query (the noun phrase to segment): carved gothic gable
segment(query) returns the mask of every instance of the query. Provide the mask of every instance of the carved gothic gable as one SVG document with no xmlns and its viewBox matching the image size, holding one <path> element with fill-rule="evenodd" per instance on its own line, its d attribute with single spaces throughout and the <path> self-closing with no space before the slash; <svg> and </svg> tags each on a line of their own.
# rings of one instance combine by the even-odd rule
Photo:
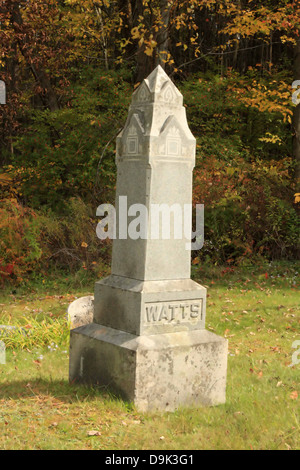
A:
<svg viewBox="0 0 300 470">
<path fill-rule="evenodd" d="M 167 80 L 162 86 L 158 96 L 158 100 L 171 105 L 180 105 L 182 101 L 182 96 L 175 86 L 172 82 L 171 80 Z"/>
<path fill-rule="evenodd" d="M 122 142 L 122 156 L 134 157 L 140 155 L 141 155 L 143 146 L 144 136 L 144 128 L 138 113 L 133 113 L 123 132 L 121 140 Z"/>
<path fill-rule="evenodd" d="M 183 130 L 175 116 L 169 116 L 162 127 L 159 137 L 159 154 L 174 157 L 183 155 L 184 148 L 187 140 Z"/>
<path fill-rule="evenodd" d="M 143 82 L 133 94 L 132 104 L 142 104 L 147 103 L 151 101 L 151 94 L 149 89 L 145 81 L 143 81 Z"/>
</svg>

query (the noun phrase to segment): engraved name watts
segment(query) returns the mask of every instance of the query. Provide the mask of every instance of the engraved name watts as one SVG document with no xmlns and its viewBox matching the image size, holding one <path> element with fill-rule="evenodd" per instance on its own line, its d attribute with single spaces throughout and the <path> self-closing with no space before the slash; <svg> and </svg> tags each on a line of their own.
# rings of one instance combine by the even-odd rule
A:
<svg viewBox="0 0 300 470">
<path fill-rule="evenodd" d="M 145 305 L 145 316 L 146 322 L 151 323 L 157 323 L 162 324 L 173 322 L 177 323 L 195 320 L 195 321 L 202 320 L 202 299 L 197 300 L 187 301 L 181 301 L 162 303 L 164 302 L 150 303 Z"/>
</svg>

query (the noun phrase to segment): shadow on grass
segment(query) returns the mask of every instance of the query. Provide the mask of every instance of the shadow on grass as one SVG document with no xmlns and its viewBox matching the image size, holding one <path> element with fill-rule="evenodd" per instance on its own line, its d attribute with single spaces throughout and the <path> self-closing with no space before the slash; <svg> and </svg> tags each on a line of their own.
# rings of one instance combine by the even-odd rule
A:
<svg viewBox="0 0 300 470">
<path fill-rule="evenodd" d="M 46 399 L 56 399 L 67 404 L 92 400 L 98 398 L 103 401 L 125 402 L 127 407 L 131 405 L 122 400 L 122 397 L 114 393 L 105 386 L 95 386 L 71 383 L 67 380 L 48 380 L 40 378 L 42 379 L 13 381 L 6 383 L 0 383 L 0 400 L 7 399 L 25 399 L 29 398 Z"/>
</svg>

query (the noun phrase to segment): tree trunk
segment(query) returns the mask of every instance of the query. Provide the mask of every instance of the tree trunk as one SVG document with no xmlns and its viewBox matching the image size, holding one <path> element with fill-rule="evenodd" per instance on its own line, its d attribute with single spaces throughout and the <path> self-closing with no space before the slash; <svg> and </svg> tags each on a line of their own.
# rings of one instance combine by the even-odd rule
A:
<svg viewBox="0 0 300 470">
<path fill-rule="evenodd" d="M 109 68 L 108 57 L 108 49 L 106 36 L 104 32 L 104 25 L 102 15 L 102 11 L 100 5 L 94 5 L 96 13 L 99 23 L 101 30 L 101 41 L 104 54 L 105 66 L 106 70 L 110 69 Z"/>
<path fill-rule="evenodd" d="M 168 30 L 170 18 L 170 8 L 168 0 L 160 0 L 160 9 L 161 19 L 162 23 L 159 29 L 157 36 L 157 54 L 156 65 L 160 64 L 164 70 L 165 69 L 167 57 L 168 57 L 168 46 L 169 34 Z"/>
<path fill-rule="evenodd" d="M 13 2 L 10 8 L 11 19 L 11 23 L 14 29 L 16 35 L 19 48 L 21 53 L 29 66 L 32 73 L 36 81 L 41 87 L 42 91 L 39 95 L 44 106 L 48 108 L 52 111 L 58 110 L 59 108 L 57 97 L 54 91 L 49 78 L 43 68 L 38 66 L 39 65 L 34 64 L 27 44 L 26 43 L 26 37 L 23 31 L 23 19 L 20 10 L 20 6 L 18 2 Z"/>
<path fill-rule="evenodd" d="M 293 153 L 295 161 L 295 179 L 300 181 L 300 103 L 294 108 L 293 119 L 293 134 L 294 132 L 293 141 Z M 300 80 L 300 40 L 299 38 L 295 47 L 294 62 L 294 80 Z"/>
<path fill-rule="evenodd" d="M 168 0 L 159 0 L 159 6 L 161 23 L 156 34 L 154 36 L 157 43 L 156 51 L 153 51 L 153 56 L 148 56 L 144 53 L 145 49 L 144 43 L 140 45 L 137 52 L 137 70 L 136 83 L 140 82 L 150 74 L 155 67 L 159 64 L 165 69 L 167 56 L 168 56 L 168 50 L 169 30 L 168 32 L 170 13 L 170 8 Z M 139 15 L 143 16 L 143 3 L 138 0 L 136 3 L 135 14 L 136 19 Z M 152 18 L 152 23 L 150 26 L 150 30 L 153 25 L 154 18 Z"/>
<path fill-rule="evenodd" d="M 150 74 L 154 67 L 153 61 L 153 57 L 147 56 L 145 53 L 145 44 L 140 44 L 137 51 L 136 56 L 137 67 L 136 72 L 135 82 L 136 84 L 140 83 Z M 134 14 L 133 15 L 133 25 L 135 26 L 138 22 L 139 16 L 144 16 L 144 6 L 142 1 L 136 0 L 135 5 L 133 9 Z M 149 25 L 150 28 L 153 25 Z"/>
</svg>

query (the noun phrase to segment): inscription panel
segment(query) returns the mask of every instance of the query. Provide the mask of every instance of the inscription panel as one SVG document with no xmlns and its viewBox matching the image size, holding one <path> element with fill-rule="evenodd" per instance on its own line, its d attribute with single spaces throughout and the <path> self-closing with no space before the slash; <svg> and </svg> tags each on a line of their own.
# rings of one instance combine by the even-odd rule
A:
<svg viewBox="0 0 300 470">
<path fill-rule="evenodd" d="M 203 299 L 198 299 L 192 300 L 171 301 L 162 302 L 146 303 L 144 309 L 144 323 L 147 325 L 178 324 L 183 323 L 197 323 L 203 321 Z"/>
</svg>

